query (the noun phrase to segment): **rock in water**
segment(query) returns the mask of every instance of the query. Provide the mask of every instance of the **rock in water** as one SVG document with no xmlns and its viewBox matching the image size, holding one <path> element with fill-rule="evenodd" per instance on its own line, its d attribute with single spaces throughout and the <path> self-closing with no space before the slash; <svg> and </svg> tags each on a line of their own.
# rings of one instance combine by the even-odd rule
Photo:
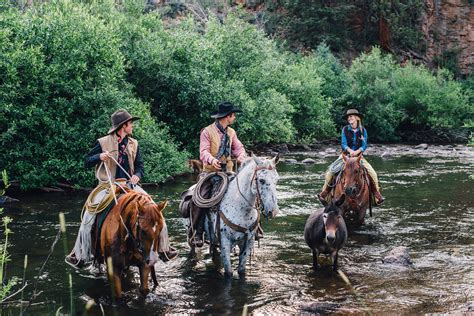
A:
<svg viewBox="0 0 474 316">
<path fill-rule="evenodd" d="M 289 159 L 284 159 L 284 162 L 289 164 L 293 164 L 297 163 L 297 160 L 295 159 L 287 158 Z"/>
<path fill-rule="evenodd" d="M 310 158 L 307 158 L 303 160 L 302 163 L 309 164 L 313 164 L 317 162 L 315 160 Z"/>
<path fill-rule="evenodd" d="M 0 196 L 0 205 L 2 205 L 10 203 L 19 202 L 19 200 L 12 198 L 11 198 L 7 196 Z"/>
<path fill-rule="evenodd" d="M 416 146 L 415 145 L 415 149 L 421 149 L 426 150 L 428 148 L 428 144 L 424 143 L 420 144 Z"/>
<path fill-rule="evenodd" d="M 382 261 L 386 264 L 397 264 L 405 266 L 409 266 L 413 264 L 412 263 L 408 250 L 408 248 L 403 246 L 399 246 L 394 248 L 387 254 Z"/>
</svg>

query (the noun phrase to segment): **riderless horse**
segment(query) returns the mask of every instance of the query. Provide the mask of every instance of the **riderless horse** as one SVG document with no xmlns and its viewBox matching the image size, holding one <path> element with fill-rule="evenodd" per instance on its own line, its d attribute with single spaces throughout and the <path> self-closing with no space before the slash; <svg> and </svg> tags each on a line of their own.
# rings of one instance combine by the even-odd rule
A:
<svg viewBox="0 0 474 316">
<path fill-rule="evenodd" d="M 330 254 L 333 262 L 333 270 L 336 272 L 337 268 L 338 252 L 344 245 L 347 241 L 348 232 L 342 214 L 340 207 L 344 202 L 345 198 L 343 193 L 338 200 L 333 200 L 329 203 L 324 199 L 320 197 L 320 202 L 324 205 L 324 209 L 316 211 L 309 216 L 306 222 L 304 232 L 304 237 L 307 244 L 312 250 L 313 260 L 313 269 L 318 270 L 318 259 L 319 253 Z"/>
<path fill-rule="evenodd" d="M 157 284 L 155 273 L 154 266 L 158 259 L 159 234 L 164 225 L 164 220 L 162 212 L 168 203 L 165 201 L 158 204 L 153 201 L 149 195 L 138 193 L 134 191 L 129 191 L 119 199 L 117 204 L 111 209 L 103 224 L 101 232 L 100 241 L 101 254 L 106 263 L 108 257 L 112 258 L 112 266 L 107 265 L 110 280 L 114 287 L 116 297 L 120 298 L 122 293 L 121 286 L 121 279 L 123 271 L 131 265 L 139 267 L 141 285 L 140 286 L 140 292 L 144 295 L 148 294 L 148 280 L 151 271 L 154 283 Z"/>
<path fill-rule="evenodd" d="M 240 276 L 245 276 L 246 262 L 254 247 L 255 235 L 260 219 L 260 211 L 266 218 L 272 218 L 278 213 L 278 207 L 276 193 L 276 187 L 279 177 L 276 168 L 278 157 L 263 160 L 253 155 L 243 162 L 236 176 L 230 180 L 227 190 L 218 207 L 218 212 L 210 212 L 212 220 L 207 219 L 207 226 L 209 230 L 211 245 L 216 245 L 219 240 L 221 257 L 226 277 L 232 276 L 232 270 L 230 256 L 231 251 L 234 246 L 239 245 L 239 257 L 238 272 Z M 215 246 L 211 246 L 211 251 L 215 250 Z"/>
<path fill-rule="evenodd" d="M 344 164 L 341 171 L 337 177 L 336 180 L 334 195 L 333 199 L 338 200 L 344 193 L 346 196 L 345 202 L 341 206 L 345 217 L 355 220 L 357 224 L 361 225 L 364 224 L 364 220 L 367 208 L 370 207 L 370 216 L 371 214 L 371 199 L 369 185 L 369 175 L 361 163 L 362 155 L 355 157 L 349 157 L 343 155 Z"/>
</svg>

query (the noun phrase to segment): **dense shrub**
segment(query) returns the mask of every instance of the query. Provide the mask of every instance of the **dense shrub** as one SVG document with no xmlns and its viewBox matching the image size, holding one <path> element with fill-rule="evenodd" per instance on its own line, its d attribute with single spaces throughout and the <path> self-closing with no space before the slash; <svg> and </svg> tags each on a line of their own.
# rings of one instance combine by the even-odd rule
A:
<svg viewBox="0 0 474 316">
<path fill-rule="evenodd" d="M 128 108 L 136 115 L 144 117 L 144 123 L 137 130 L 139 141 L 151 147 L 144 150 L 146 162 L 153 161 L 152 168 L 147 168 L 147 180 L 158 181 L 183 169 L 185 154 L 178 152 L 174 146 L 169 144 L 169 137 L 165 128 L 160 128 L 154 125 L 147 106 L 132 96 L 130 87 L 125 81 L 124 58 L 119 48 L 120 41 L 112 29 L 79 5 L 63 2 L 52 4 L 45 4 L 25 13 L 12 9 L 4 11 L 0 16 L 0 124 L 1 139 L 0 169 L 6 168 L 15 180 L 20 180 L 22 187 L 28 188 L 68 181 L 80 185 L 89 185 L 93 183 L 93 172 L 83 169 L 83 157 L 89 150 L 94 140 L 106 132 L 110 123 L 110 113 L 121 107 Z M 161 161 L 158 167 L 156 161 Z"/>
<path fill-rule="evenodd" d="M 142 99 L 152 103 L 152 111 L 161 120 L 173 126 L 172 133 L 185 147 L 196 152 L 199 131 L 213 121 L 208 117 L 220 100 L 228 100 L 233 102 L 245 111 L 238 119 L 237 126 L 240 137 L 246 144 L 292 141 L 315 136 L 324 137 L 333 132 L 333 125 L 327 114 L 331 104 L 321 96 L 320 82 L 314 69 L 300 69 L 305 66 L 302 58 L 292 59 L 285 53 L 279 51 L 274 42 L 265 37 L 263 32 L 233 16 L 228 17 L 223 24 L 212 17 L 203 30 L 189 19 L 176 28 L 164 30 L 158 16 L 152 13 L 134 21 L 124 21 L 124 54 L 130 62 L 129 79 Z M 314 124 L 314 120 L 319 120 L 320 124 Z M 300 95 L 303 88 L 305 95 Z M 301 116 L 305 121 L 303 125 Z"/>
<path fill-rule="evenodd" d="M 390 55 L 383 55 L 379 48 L 374 48 L 371 53 L 363 54 L 355 60 L 349 71 L 352 82 L 352 86 L 348 93 L 347 98 L 351 104 L 366 114 L 365 122 L 373 139 L 385 141 L 397 140 L 403 129 L 418 130 L 428 130 L 434 128 L 457 128 L 463 126 L 473 114 L 473 108 L 466 93 L 459 82 L 454 81 L 450 73 L 442 69 L 435 75 L 424 67 L 409 64 L 403 68 L 399 66 Z"/>
</svg>

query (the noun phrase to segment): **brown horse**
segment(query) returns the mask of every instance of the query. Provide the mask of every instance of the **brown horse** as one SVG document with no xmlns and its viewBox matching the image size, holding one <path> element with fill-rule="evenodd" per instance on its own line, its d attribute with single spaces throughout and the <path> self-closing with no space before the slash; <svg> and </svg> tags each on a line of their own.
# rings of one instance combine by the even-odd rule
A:
<svg viewBox="0 0 474 316">
<path fill-rule="evenodd" d="M 354 157 L 348 157 L 343 154 L 344 165 L 339 175 L 337 176 L 334 194 L 334 199 L 338 200 L 343 194 L 347 195 L 344 203 L 341 207 L 346 218 L 354 220 L 357 224 L 361 225 L 364 224 L 364 220 L 370 201 L 369 176 L 366 170 L 361 164 L 362 156 Z"/>
<path fill-rule="evenodd" d="M 157 204 L 152 200 L 150 196 L 133 191 L 129 191 L 121 197 L 118 202 L 111 210 L 103 224 L 100 241 L 101 253 L 106 263 L 108 257 L 112 257 L 112 263 L 113 271 L 109 271 L 111 267 L 107 267 L 110 280 L 114 287 L 116 297 L 120 298 L 122 294 L 121 277 L 125 269 L 131 265 L 138 266 L 140 274 L 140 292 L 144 295 L 149 294 L 148 280 L 151 271 L 154 275 L 154 265 L 158 259 L 158 251 L 159 235 L 164 225 L 164 219 L 161 211 L 166 207 L 167 201 Z M 154 282 L 156 282 L 156 277 L 152 275 Z"/>
</svg>

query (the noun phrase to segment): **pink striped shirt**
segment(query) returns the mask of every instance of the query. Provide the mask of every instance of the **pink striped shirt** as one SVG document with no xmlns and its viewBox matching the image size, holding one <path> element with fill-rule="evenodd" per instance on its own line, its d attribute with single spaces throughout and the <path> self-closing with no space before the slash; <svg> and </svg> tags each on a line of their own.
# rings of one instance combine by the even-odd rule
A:
<svg viewBox="0 0 474 316">
<path fill-rule="evenodd" d="M 210 135 L 206 129 L 202 129 L 200 136 L 200 159 L 203 163 L 212 164 L 213 161 L 217 159 L 211 155 L 210 151 L 211 145 Z M 237 137 L 236 133 L 232 140 L 231 150 L 232 156 L 237 157 L 237 159 L 240 163 L 246 156 L 245 149 L 243 145 Z M 221 141 L 224 134 L 215 127 L 218 133 Z"/>
</svg>

